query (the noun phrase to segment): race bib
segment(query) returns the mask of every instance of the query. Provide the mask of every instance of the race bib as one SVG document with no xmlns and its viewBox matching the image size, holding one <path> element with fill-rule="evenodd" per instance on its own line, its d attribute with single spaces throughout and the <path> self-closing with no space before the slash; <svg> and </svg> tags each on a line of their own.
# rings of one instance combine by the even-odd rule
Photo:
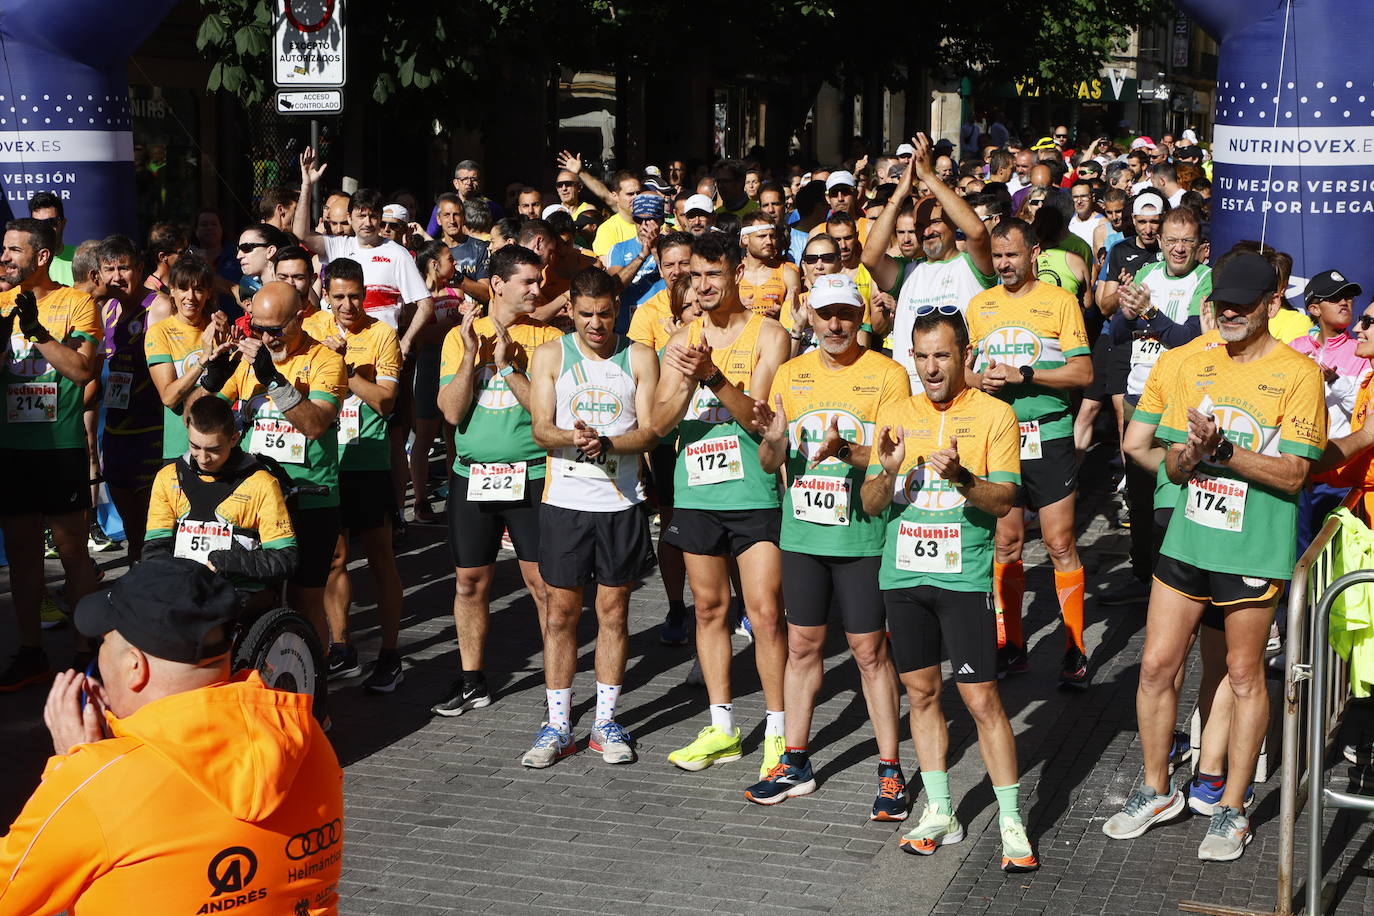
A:
<svg viewBox="0 0 1374 916">
<path fill-rule="evenodd" d="M 895 551 L 895 565 L 899 570 L 927 573 L 961 573 L 962 567 L 961 525 L 957 524 L 921 524 L 900 520 Z"/>
<path fill-rule="evenodd" d="M 230 549 L 232 541 L 232 530 L 229 525 L 215 521 L 198 521 L 184 520 L 179 523 L 174 544 L 174 556 L 178 558 L 191 559 L 203 565 L 208 565 L 208 557 L 212 551 Z"/>
<path fill-rule="evenodd" d="M 128 409 L 133 376 L 128 372 L 117 372 L 113 371 L 109 373 L 104 392 L 104 407 L 124 410 Z"/>
<path fill-rule="evenodd" d="M 347 446 L 355 444 L 360 437 L 361 407 L 362 402 L 360 397 L 353 395 L 346 399 L 341 407 L 338 417 L 337 441 L 340 446 Z"/>
<path fill-rule="evenodd" d="M 1155 366 L 1164 348 L 1162 341 L 1154 338 L 1135 338 L 1132 342 L 1130 365 L 1135 366 Z"/>
<path fill-rule="evenodd" d="M 303 464 L 305 460 L 306 438 L 291 422 L 283 418 L 270 418 L 260 417 L 255 420 L 252 431 L 250 451 L 255 454 L 264 455 L 284 464 Z"/>
<path fill-rule="evenodd" d="M 824 525 L 849 526 L 850 482 L 848 478 L 813 476 L 802 476 L 793 480 L 790 489 L 793 517 L 799 520 Z"/>
<path fill-rule="evenodd" d="M 1185 514 L 1187 518 L 1201 525 L 1220 530 L 1237 532 L 1242 529 L 1248 488 L 1248 482 L 1196 473 L 1189 481 Z"/>
<path fill-rule="evenodd" d="M 733 435 L 699 441 L 686 446 L 684 453 L 688 475 L 688 486 L 708 485 L 744 479 L 744 471 L 738 437 Z"/>
<path fill-rule="evenodd" d="M 34 382 L 12 383 L 7 386 L 6 413 L 8 423 L 51 423 L 56 421 L 58 401 L 58 382 Z"/>
<path fill-rule="evenodd" d="M 1042 457 L 1042 446 L 1040 426 L 1039 421 L 1018 422 L 1020 438 L 1020 459 L 1025 460 L 1034 460 Z"/>
<path fill-rule="evenodd" d="M 617 477 L 620 461 L 624 456 L 602 453 L 595 458 L 588 457 L 581 450 L 574 447 L 567 447 L 560 450 L 561 454 L 552 458 L 556 473 L 566 477 L 571 477 L 605 481 Z"/>
<path fill-rule="evenodd" d="M 470 469 L 467 497 L 470 502 L 506 502 L 519 501 L 524 498 L 526 486 L 526 462 L 516 462 L 508 464 L 471 464 Z"/>
</svg>

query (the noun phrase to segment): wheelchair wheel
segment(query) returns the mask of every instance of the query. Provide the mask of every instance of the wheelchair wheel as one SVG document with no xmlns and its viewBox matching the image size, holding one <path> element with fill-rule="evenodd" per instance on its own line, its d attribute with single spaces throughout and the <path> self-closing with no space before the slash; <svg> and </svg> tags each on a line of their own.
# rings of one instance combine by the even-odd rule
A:
<svg viewBox="0 0 1374 916">
<path fill-rule="evenodd" d="M 257 619 L 239 641 L 234 651 L 233 666 L 235 672 L 252 669 L 258 671 L 266 685 L 275 689 L 308 694 L 320 702 L 325 690 L 324 656 L 313 626 L 302 616 L 290 608 L 283 607 L 267 612 Z"/>
</svg>

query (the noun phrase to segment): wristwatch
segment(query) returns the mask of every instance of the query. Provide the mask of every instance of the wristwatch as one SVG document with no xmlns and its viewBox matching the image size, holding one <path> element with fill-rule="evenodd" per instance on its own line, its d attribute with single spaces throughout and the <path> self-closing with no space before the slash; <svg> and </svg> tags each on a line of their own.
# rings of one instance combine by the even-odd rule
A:
<svg viewBox="0 0 1374 916">
<path fill-rule="evenodd" d="M 1140 318 L 1146 321 L 1152 321 L 1159 313 L 1158 307 L 1151 305 L 1146 311 L 1140 314 Z"/>
<path fill-rule="evenodd" d="M 517 370 L 514 364 L 508 364 L 496 372 L 496 377 L 504 379 Z"/>
<path fill-rule="evenodd" d="M 1027 365 L 1020 367 L 1020 371 L 1022 378 L 1022 382 L 1025 384 L 1029 384 L 1033 383 L 1034 377 L 1034 367 Z"/>
<path fill-rule="evenodd" d="M 836 457 L 843 461 L 848 461 L 852 454 L 851 444 L 845 440 L 841 440 L 842 443 L 836 452 Z"/>
<path fill-rule="evenodd" d="M 701 384 L 713 391 L 722 386 L 726 380 L 722 372 L 717 368 L 710 377 L 704 380 Z"/>
<path fill-rule="evenodd" d="M 1213 453 L 1211 460 L 1215 463 L 1226 463 L 1233 458 L 1235 450 L 1233 444 L 1230 440 L 1223 438 Z"/>
<path fill-rule="evenodd" d="M 961 467 L 956 477 L 956 481 L 957 485 L 965 487 L 971 487 L 974 482 L 974 478 L 970 471 L 965 467 Z"/>
</svg>

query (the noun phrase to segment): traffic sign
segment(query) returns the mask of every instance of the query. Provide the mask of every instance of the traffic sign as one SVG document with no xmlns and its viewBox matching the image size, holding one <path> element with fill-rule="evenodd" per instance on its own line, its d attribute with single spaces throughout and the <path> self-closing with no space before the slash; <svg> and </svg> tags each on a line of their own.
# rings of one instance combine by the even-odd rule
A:
<svg viewBox="0 0 1374 916">
<path fill-rule="evenodd" d="M 274 0 L 275 16 L 273 48 L 273 83 L 279 88 L 294 89 L 344 86 L 346 81 L 345 55 L 346 41 L 343 0 Z"/>
<path fill-rule="evenodd" d="M 276 94 L 276 109 L 279 114 L 292 115 L 308 115 L 312 116 L 341 113 L 343 105 L 343 95 L 340 89 L 320 89 L 316 90 L 279 90 Z"/>
</svg>

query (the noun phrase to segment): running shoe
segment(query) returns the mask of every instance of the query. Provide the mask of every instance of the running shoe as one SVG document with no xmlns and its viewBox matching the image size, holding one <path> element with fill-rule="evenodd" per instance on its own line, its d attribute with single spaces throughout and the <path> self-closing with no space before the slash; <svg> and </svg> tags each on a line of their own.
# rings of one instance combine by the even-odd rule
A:
<svg viewBox="0 0 1374 916">
<path fill-rule="evenodd" d="M 779 734 L 765 734 L 763 742 L 763 761 L 760 768 L 760 778 L 764 778 L 769 773 L 779 764 L 786 750 L 785 737 Z"/>
<path fill-rule="evenodd" d="M 728 734 L 716 725 L 708 725 L 701 730 L 695 740 L 685 747 L 671 752 L 668 756 L 669 762 L 682 769 L 695 772 L 705 769 L 715 763 L 724 763 L 736 761 L 742 758 L 743 754 L 739 729 L 735 728 L 732 734 Z"/>
<path fill-rule="evenodd" d="M 1020 675 L 1029 672 L 1030 664 L 1025 647 L 1008 643 L 997 650 L 997 672 L 999 680 L 1009 674 Z"/>
<path fill-rule="evenodd" d="M 42 629 L 56 629 L 65 625 L 67 618 L 50 593 L 45 590 L 40 606 L 40 623 Z"/>
<path fill-rule="evenodd" d="M 1191 751 L 1191 739 L 1187 733 L 1176 731 L 1173 736 L 1173 742 L 1171 748 L 1169 762 L 1170 773 L 1172 774 L 1175 769 L 1187 761 Z"/>
<path fill-rule="evenodd" d="M 521 763 L 528 768 L 546 768 L 559 760 L 576 752 L 577 748 L 570 731 L 562 731 L 544 722 L 531 748 L 522 758 Z"/>
<path fill-rule="evenodd" d="M 964 829 L 953 814 L 948 814 L 927 806 L 924 810 L 916 826 L 899 840 L 899 848 L 905 852 L 918 855 L 932 855 L 939 846 L 954 844 L 963 840 L 965 835 Z"/>
<path fill-rule="evenodd" d="M 881 765 L 879 769 L 879 789 L 872 808 L 870 819 L 876 821 L 903 821 L 909 816 L 910 800 L 907 792 L 905 778 L 900 768 L 888 765 Z"/>
<path fill-rule="evenodd" d="M 1066 650 L 1059 678 L 1059 686 L 1083 690 L 1089 686 L 1090 678 L 1089 657 L 1072 645 Z"/>
<path fill-rule="evenodd" d="M 42 683 L 52 679 L 55 673 L 49 664 L 46 654 L 41 647 L 20 647 L 13 657 L 10 665 L 0 676 L 0 693 L 16 692 L 30 685 Z"/>
<path fill-rule="evenodd" d="M 1374 742 L 1363 741 L 1358 743 L 1348 743 L 1342 746 L 1342 755 L 1351 765 L 1362 766 L 1374 765 Z"/>
<path fill-rule="evenodd" d="M 44 536 L 44 555 L 45 559 L 58 559 L 60 555 L 57 549 L 50 529 L 45 529 Z"/>
<path fill-rule="evenodd" d="M 609 764 L 627 764 L 636 761 L 636 754 L 633 748 L 631 735 L 614 720 L 603 720 L 595 724 L 590 735 L 588 745 L 589 749 L 602 755 L 604 761 Z"/>
<path fill-rule="evenodd" d="M 486 684 L 469 685 L 460 677 L 454 683 L 448 696 L 431 707 L 431 713 L 447 717 L 457 717 L 468 711 L 489 706 L 493 700 Z"/>
<path fill-rule="evenodd" d="M 503 531 L 501 539 L 501 549 L 503 550 L 514 551 L 514 546 L 508 529 Z"/>
<path fill-rule="evenodd" d="M 1029 840 L 1023 822 L 1009 816 L 1002 816 L 1000 823 L 1002 846 L 1001 869 L 1009 873 L 1036 871 L 1040 866 Z"/>
<path fill-rule="evenodd" d="M 1109 838 L 1120 840 L 1131 839 L 1141 836 L 1152 826 L 1172 819 L 1185 810 L 1184 793 L 1174 788 L 1170 795 L 1157 795 L 1151 787 L 1142 785 L 1134 790 L 1119 812 L 1104 822 L 1103 831 Z"/>
<path fill-rule="evenodd" d="M 362 685 L 365 690 L 374 693 L 391 693 L 403 681 L 403 673 L 402 662 L 399 652 L 392 650 L 382 650 L 379 654 L 376 662 L 369 676 L 364 680 Z"/>
<path fill-rule="evenodd" d="M 1276 653 L 1282 651 L 1282 638 L 1276 622 L 1271 624 L 1268 638 L 1266 644 L 1266 653 Z"/>
<path fill-rule="evenodd" d="M 105 534 L 98 521 L 92 520 L 88 535 L 88 548 L 91 552 L 96 553 L 117 550 L 119 545 Z"/>
<path fill-rule="evenodd" d="M 1226 785 L 1226 780 L 1224 776 L 1216 780 L 1209 779 L 1205 780 L 1195 776 L 1188 784 L 1188 793 L 1187 807 L 1194 813 L 1205 816 L 1212 816 L 1219 805 Z M 1244 803 L 1247 807 L 1253 802 L 1254 796 L 1253 784 L 1247 791 Z"/>
<path fill-rule="evenodd" d="M 660 627 L 659 640 L 662 645 L 678 647 L 687 645 L 689 640 L 685 619 L 674 622 L 671 618 L 667 618 Z"/>
<path fill-rule="evenodd" d="M 765 774 L 759 782 L 749 787 L 744 794 L 749 801 L 762 805 L 774 805 L 793 797 L 803 796 L 814 792 L 817 787 L 809 758 L 802 760 L 798 763 L 793 761 L 791 755 L 784 753 L 780 761 Z"/>
<path fill-rule="evenodd" d="M 752 625 L 746 615 L 742 615 L 734 631 L 734 635 L 742 637 L 752 643 L 754 639 Z"/>
<path fill-rule="evenodd" d="M 413 524 L 420 526 L 438 526 L 446 524 L 446 520 L 443 514 L 434 512 L 428 500 L 424 500 L 416 503 L 413 510 Z"/>
<path fill-rule="evenodd" d="M 705 686 L 704 675 L 701 668 L 699 657 L 694 657 L 692 665 L 683 682 L 688 686 L 701 688 Z"/>
<path fill-rule="evenodd" d="M 354 677 L 361 673 L 361 666 L 356 649 L 350 643 L 330 643 L 327 655 L 328 680 L 336 680 Z"/>
<path fill-rule="evenodd" d="M 1242 811 L 1226 806 L 1218 805 L 1212 816 L 1207 832 L 1198 849 L 1198 859 L 1206 861 L 1232 861 L 1239 858 L 1253 837 L 1247 818 Z"/>
</svg>

